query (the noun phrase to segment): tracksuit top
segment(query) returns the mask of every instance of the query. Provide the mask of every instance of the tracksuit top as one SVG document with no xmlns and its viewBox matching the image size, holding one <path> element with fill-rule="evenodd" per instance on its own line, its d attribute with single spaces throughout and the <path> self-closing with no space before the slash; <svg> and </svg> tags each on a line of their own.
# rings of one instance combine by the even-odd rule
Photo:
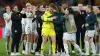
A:
<svg viewBox="0 0 100 56">
<path fill-rule="evenodd" d="M 63 19 L 64 13 L 59 12 L 55 12 L 49 17 L 53 17 L 56 16 L 58 18 L 53 20 L 54 27 L 56 32 L 63 32 Z"/>
<path fill-rule="evenodd" d="M 13 12 L 11 16 L 12 24 L 12 28 L 15 29 L 21 29 L 22 27 L 22 26 L 21 22 L 22 18 L 26 18 L 26 15 L 24 14 L 19 13 L 21 12 Z"/>
<path fill-rule="evenodd" d="M 76 24 L 75 25 L 74 15 L 72 14 L 67 14 L 69 15 L 64 15 L 64 32 L 73 33 L 77 31 Z"/>
<path fill-rule="evenodd" d="M 96 15 L 93 14 L 95 13 L 90 12 L 87 16 L 85 20 L 86 20 L 86 24 L 88 24 L 90 25 L 86 27 L 86 30 L 95 30 L 95 27 L 94 27 L 97 21 L 96 19 Z"/>
</svg>

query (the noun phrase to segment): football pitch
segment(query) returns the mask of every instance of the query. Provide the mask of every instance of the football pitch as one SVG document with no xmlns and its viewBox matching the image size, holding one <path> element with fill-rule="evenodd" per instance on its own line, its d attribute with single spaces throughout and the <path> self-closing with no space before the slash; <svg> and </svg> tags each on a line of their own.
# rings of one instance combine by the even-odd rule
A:
<svg viewBox="0 0 100 56">
<path fill-rule="evenodd" d="M 4 39 L 0 39 L 0 56 L 9 56 L 11 55 L 7 55 L 5 45 L 6 40 Z M 77 52 L 76 49 L 75 50 L 76 52 L 74 53 L 76 54 L 73 54 L 71 53 L 71 48 L 69 44 L 70 56 L 78 56 L 80 55 L 75 55 L 78 54 L 78 50 Z M 50 42 L 49 41 L 46 45 L 45 49 L 45 53 L 47 53 L 48 54 L 49 50 L 49 46 Z M 22 43 L 19 50 L 20 52 L 21 54 L 22 48 Z M 10 46 L 8 47 L 11 47 L 11 39 L 10 42 Z M 34 54 L 30 56 L 34 56 L 36 56 Z M 22 56 L 26 56 L 26 55 L 20 55 Z M 27 56 L 28 56 L 30 55 L 27 55 Z M 47 56 L 48 56 L 49 55 L 47 55 Z M 90 54 L 90 56 L 91 56 L 91 55 Z"/>
</svg>

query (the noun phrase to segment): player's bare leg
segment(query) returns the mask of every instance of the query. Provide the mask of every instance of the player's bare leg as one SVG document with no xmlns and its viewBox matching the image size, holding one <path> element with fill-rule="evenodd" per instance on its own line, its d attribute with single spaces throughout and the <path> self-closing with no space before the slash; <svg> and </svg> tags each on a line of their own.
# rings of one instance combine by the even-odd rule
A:
<svg viewBox="0 0 100 56">
<path fill-rule="evenodd" d="M 31 43 L 32 47 L 34 46 L 34 34 L 31 34 L 31 41 L 32 45 Z M 36 52 L 32 49 L 34 48 L 32 48 L 31 52 L 33 53 Z"/>
<path fill-rule="evenodd" d="M 23 43 L 23 49 L 22 54 L 25 54 L 25 51 L 26 39 L 27 41 L 26 36 L 27 38 L 26 34 L 23 34 L 22 38 L 23 40 L 22 39 Z"/>
<path fill-rule="evenodd" d="M 39 34 L 34 34 L 34 41 L 33 46 L 33 50 L 34 52 L 37 46 L 38 36 L 38 35 Z"/>
<path fill-rule="evenodd" d="M 78 50 L 80 55 L 84 55 L 84 54 L 81 49 L 76 43 L 75 41 L 71 41 L 72 45 Z"/>
<path fill-rule="evenodd" d="M 7 36 L 6 39 L 6 48 L 7 54 L 10 54 L 9 48 L 10 36 Z"/>
<path fill-rule="evenodd" d="M 99 45 L 99 35 L 97 35 L 95 36 L 95 40 L 96 50 L 96 54 L 99 54 L 99 48 L 100 50 Z"/>
<path fill-rule="evenodd" d="M 30 54 L 29 47 L 30 42 L 31 34 L 27 34 L 27 39 L 25 47 L 26 51 L 25 49 L 26 53 L 24 54 L 29 55 Z"/>
</svg>

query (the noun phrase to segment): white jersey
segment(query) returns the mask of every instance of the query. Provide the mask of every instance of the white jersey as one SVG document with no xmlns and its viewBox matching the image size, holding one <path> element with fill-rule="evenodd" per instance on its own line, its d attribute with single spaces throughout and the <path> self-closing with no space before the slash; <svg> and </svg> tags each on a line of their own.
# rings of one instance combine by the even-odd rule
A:
<svg viewBox="0 0 100 56">
<path fill-rule="evenodd" d="M 8 22 L 7 23 L 6 19 L 11 19 L 11 14 L 13 13 L 11 12 L 9 13 L 4 13 L 3 16 L 4 19 L 6 24 L 6 28 L 11 27 L 12 23 L 12 21 L 11 20 Z"/>
<path fill-rule="evenodd" d="M 31 12 L 26 12 L 26 17 L 25 22 L 26 20 L 25 32 L 27 34 L 31 34 L 32 32 L 32 19 L 34 18 L 29 18 L 33 15 L 32 14 Z"/>
<path fill-rule="evenodd" d="M 22 22 L 21 20 L 22 26 L 22 33 L 25 34 L 25 29 L 26 23 L 25 19 L 27 18 L 22 18 Z"/>
<path fill-rule="evenodd" d="M 26 23 L 25 19 L 27 18 L 22 18 L 22 19 L 21 23 L 25 25 Z"/>
<path fill-rule="evenodd" d="M 32 24 L 32 19 L 34 18 L 28 18 L 33 15 L 32 14 L 31 12 L 26 12 L 26 17 L 28 17 L 24 20 L 27 22 L 25 23 L 29 25 Z"/>
</svg>

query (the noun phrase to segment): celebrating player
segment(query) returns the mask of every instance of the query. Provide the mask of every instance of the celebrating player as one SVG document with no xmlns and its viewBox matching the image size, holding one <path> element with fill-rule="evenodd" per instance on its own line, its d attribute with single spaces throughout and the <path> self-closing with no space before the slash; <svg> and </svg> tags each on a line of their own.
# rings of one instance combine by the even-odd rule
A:
<svg viewBox="0 0 100 56">
<path fill-rule="evenodd" d="M 11 34 L 11 24 L 12 26 L 11 16 L 12 12 L 11 11 L 10 6 L 7 6 L 5 7 L 6 13 L 3 14 L 3 18 L 4 18 L 6 24 L 5 28 L 6 26 L 6 48 L 7 54 L 10 54 L 9 47 L 9 43 L 12 32 Z"/>
<path fill-rule="evenodd" d="M 74 19 L 74 14 L 70 11 L 73 9 L 67 9 L 65 10 L 64 21 L 65 21 L 64 24 L 65 28 L 64 26 L 63 40 L 64 47 L 66 54 L 66 56 L 69 56 L 68 45 L 68 41 L 70 41 L 73 45 L 80 53 L 82 56 L 83 54 L 83 53 L 78 45 L 76 44 L 74 34 L 75 34 L 77 30 L 76 29 L 76 25 Z"/>
<path fill-rule="evenodd" d="M 87 5 L 86 10 L 88 14 L 86 18 L 86 23 L 85 24 L 86 28 L 85 39 L 84 39 L 86 51 L 85 55 L 90 55 L 89 52 L 89 43 L 91 46 L 93 55 L 94 54 L 96 54 L 95 46 L 93 41 L 94 33 L 95 35 L 95 30 L 94 26 L 97 20 L 96 21 L 96 16 L 94 15 L 93 8 L 91 5 Z"/>
<path fill-rule="evenodd" d="M 41 47 L 41 55 L 45 54 L 44 53 L 45 43 L 46 45 L 48 37 L 50 37 L 52 44 L 52 51 L 53 55 L 55 55 L 56 49 L 56 37 L 54 36 L 56 36 L 54 28 L 54 24 L 51 22 L 49 21 L 54 21 L 52 20 L 58 18 L 55 16 L 51 18 L 48 17 L 51 16 L 54 9 L 53 7 L 55 6 L 52 4 L 49 5 L 49 10 L 44 13 L 43 18 L 42 32 L 42 39 L 43 39 Z"/>
</svg>

